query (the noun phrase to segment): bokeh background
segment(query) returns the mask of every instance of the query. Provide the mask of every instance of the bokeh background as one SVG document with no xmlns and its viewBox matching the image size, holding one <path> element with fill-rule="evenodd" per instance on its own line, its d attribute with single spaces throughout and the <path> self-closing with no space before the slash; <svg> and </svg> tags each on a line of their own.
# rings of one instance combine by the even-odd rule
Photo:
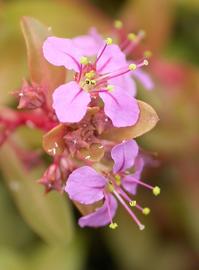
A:
<svg viewBox="0 0 199 270">
<path fill-rule="evenodd" d="M 43 171 L 47 160 L 31 172 L 27 172 L 18 158 L 7 145 L 3 146 L 0 153 L 0 270 L 55 270 L 96 270 L 100 269 L 129 270 L 199 270 L 199 119 L 199 1 L 194 0 L 59 0 L 9 0 L 0 2 L 0 106 L 17 106 L 11 93 L 21 85 L 22 78 L 27 76 L 26 48 L 20 29 L 20 18 L 25 15 L 32 16 L 51 27 L 56 35 L 70 37 L 85 33 L 92 26 L 96 26 L 100 32 L 105 34 L 109 32 L 115 19 L 120 18 L 129 30 L 145 29 L 147 36 L 144 42 L 148 49 L 152 50 L 153 54 L 148 70 L 155 83 L 154 92 L 147 92 L 139 85 L 138 97 L 154 106 L 161 119 L 155 129 L 138 140 L 141 146 L 152 154 L 157 162 L 144 171 L 143 179 L 161 186 L 161 196 L 155 198 L 143 190 L 139 190 L 139 198 L 152 209 L 150 216 L 143 218 L 146 227 L 146 231 L 140 232 L 125 212 L 120 210 L 117 217 L 118 229 L 113 231 L 106 228 L 94 230 L 90 229 L 81 230 L 75 223 L 79 215 L 67 200 L 56 194 L 43 195 L 42 188 L 35 183 Z M 13 138 L 25 149 L 41 151 L 41 135 L 39 130 L 19 129 Z"/>
</svg>

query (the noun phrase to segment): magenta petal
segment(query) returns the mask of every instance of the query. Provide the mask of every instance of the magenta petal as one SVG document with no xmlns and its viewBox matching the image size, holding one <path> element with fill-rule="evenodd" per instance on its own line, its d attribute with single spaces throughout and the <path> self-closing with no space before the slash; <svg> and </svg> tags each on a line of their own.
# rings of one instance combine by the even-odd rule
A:
<svg viewBox="0 0 199 270">
<path fill-rule="evenodd" d="M 80 227 L 86 227 L 84 226 L 93 227 L 99 227 L 107 225 L 112 222 L 111 221 L 111 220 L 115 215 L 117 208 L 117 202 L 115 198 L 111 195 L 108 195 L 102 207 L 99 208 L 94 212 L 88 215 L 84 216 L 80 218 L 78 224 L 79 222 Z M 110 217 L 107 205 L 108 203 L 110 210 Z"/>
<path fill-rule="evenodd" d="M 91 27 L 89 31 L 89 35 L 94 39 L 96 44 L 98 44 L 98 52 L 101 47 L 102 49 L 103 43 L 104 45 L 104 40 L 101 35 L 100 35 L 95 27 Z"/>
<path fill-rule="evenodd" d="M 132 74 L 135 78 L 139 80 L 142 85 L 148 90 L 152 90 L 154 88 L 154 84 L 151 78 L 148 73 L 147 73 L 140 69 L 138 69 L 134 71 L 133 70 Z"/>
<path fill-rule="evenodd" d="M 125 55 L 121 50 L 118 45 L 112 44 L 114 45 L 108 45 L 98 61 L 97 62 L 97 66 L 96 66 L 98 73 L 107 73 L 112 72 L 121 68 L 123 68 L 126 66 L 128 66 Z M 102 48 L 99 51 L 97 58 L 101 52 Z"/>
<path fill-rule="evenodd" d="M 97 53 L 99 50 L 101 46 L 91 35 L 86 35 L 84 36 L 80 36 L 72 39 L 74 46 L 74 47 L 78 49 L 82 56 L 92 56 L 97 55 Z"/>
<path fill-rule="evenodd" d="M 104 198 L 104 195 L 103 191 L 106 184 L 106 179 L 95 171 L 95 170 L 88 166 L 84 166 L 75 170 L 70 174 L 66 184 L 65 190 L 68 194 L 70 198 L 71 199 L 77 201 L 83 204 L 91 204 Z"/>
<path fill-rule="evenodd" d="M 129 94 L 129 95 L 134 97 L 136 94 L 136 85 L 130 74 L 124 74 L 124 75 L 116 77 L 108 81 L 109 84 L 111 85 L 115 85 L 123 89 L 124 89 L 125 93 Z"/>
<path fill-rule="evenodd" d="M 90 102 L 91 101 L 89 93 L 85 92 L 84 90 L 80 89 L 79 85 L 74 81 L 72 81 L 68 83 L 60 86 L 54 91 L 53 96 L 53 107 L 60 122 L 65 123 L 73 123 L 78 122 L 83 118 L 86 113 L 87 109 L 87 106 Z"/>
<path fill-rule="evenodd" d="M 103 92 L 99 94 L 102 99 L 104 103 L 104 110 L 106 115 L 111 119 L 114 126 L 117 127 L 122 127 L 131 126 L 135 124 L 137 122 L 139 115 L 140 110 L 136 100 L 131 96 L 126 93 L 125 94 L 125 90 L 115 86 L 113 91 L 112 92 L 106 91 L 108 92 Z"/>
<path fill-rule="evenodd" d="M 73 40 L 68 39 L 53 37 L 48 37 L 44 43 L 43 45 L 43 49 L 44 57 L 52 64 L 58 66 L 64 66 L 68 69 L 73 70 L 77 72 L 79 72 L 80 68 L 79 60 L 81 56 L 81 51 L 77 51 L 79 50 L 77 49 L 74 50 L 74 45 L 72 41 Z"/>
<path fill-rule="evenodd" d="M 113 148 L 111 152 L 111 156 L 114 161 L 113 172 L 116 173 L 122 171 L 124 171 L 134 165 L 135 159 L 138 154 L 138 150 L 139 150 L 138 146 L 135 140 L 129 140 L 117 145 L 114 147 Z"/>
<path fill-rule="evenodd" d="M 137 183 L 133 181 L 133 177 L 130 175 L 126 175 L 122 180 L 122 185 L 125 190 L 133 195 L 136 195 L 137 189 L 138 184 Z"/>
<path fill-rule="evenodd" d="M 136 194 L 138 184 L 133 179 L 140 180 L 142 171 L 144 166 L 144 161 L 142 157 L 138 156 L 135 161 L 135 172 L 133 174 L 123 177 L 122 181 L 122 185 L 125 190 L 130 193 L 134 195 Z"/>
</svg>

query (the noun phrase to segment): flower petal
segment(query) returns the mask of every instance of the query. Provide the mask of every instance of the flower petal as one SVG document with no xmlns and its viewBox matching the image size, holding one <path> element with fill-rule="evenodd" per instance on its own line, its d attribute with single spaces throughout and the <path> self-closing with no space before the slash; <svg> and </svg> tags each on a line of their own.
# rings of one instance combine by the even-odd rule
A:
<svg viewBox="0 0 199 270">
<path fill-rule="evenodd" d="M 96 68 L 98 72 L 102 74 L 112 72 L 121 68 L 123 68 L 126 66 L 128 66 L 125 55 L 121 50 L 118 45 L 112 44 L 114 45 L 107 45 L 107 46 L 103 53 L 97 62 Z M 101 47 L 97 56 L 98 58 L 100 54 L 102 49 L 102 48 Z"/>
<path fill-rule="evenodd" d="M 73 70 L 77 72 L 79 72 L 80 68 L 79 60 L 81 56 L 81 51 L 77 51 L 79 50 L 77 49 L 74 50 L 74 45 L 72 41 L 73 40 L 67 39 L 54 37 L 51 37 L 47 38 L 43 45 L 43 49 L 44 57 L 52 64 L 56 66 L 64 66 L 68 69 Z"/>
<path fill-rule="evenodd" d="M 91 100 L 90 97 L 89 93 L 86 92 L 82 90 L 76 82 L 72 81 L 68 83 L 60 86 L 54 91 L 53 96 L 53 107 L 60 122 L 65 123 L 71 123 L 78 122 L 83 118 L 86 113 L 87 109 L 87 106 Z"/>
<path fill-rule="evenodd" d="M 71 199 L 79 202 L 82 204 L 91 204 L 104 198 L 104 195 L 103 191 L 106 184 L 106 179 L 95 171 L 95 170 L 88 166 L 84 166 L 82 167 L 77 169 L 70 174 L 66 184 L 65 190 L 68 194 L 70 198 Z"/>
<path fill-rule="evenodd" d="M 147 73 L 140 69 L 137 69 L 135 70 L 131 73 L 135 78 L 139 80 L 144 87 L 148 90 L 153 90 L 154 86 L 154 84 L 151 78 L 148 73 Z"/>
<path fill-rule="evenodd" d="M 136 195 L 138 183 L 134 182 L 132 176 L 133 175 L 126 175 L 122 180 L 122 185 L 126 191 L 132 194 L 132 195 Z"/>
<path fill-rule="evenodd" d="M 104 103 L 104 110 L 106 115 L 111 119 L 114 126 L 117 127 L 124 127 L 133 125 L 137 122 L 139 115 L 140 110 L 136 100 L 131 96 L 124 92 L 126 91 L 122 89 L 117 86 L 116 85 L 114 89 L 112 92 L 106 91 L 108 92 L 103 92 L 99 94 L 102 99 Z"/>
<path fill-rule="evenodd" d="M 139 180 L 140 180 L 142 171 L 143 171 L 144 163 L 144 159 L 142 157 L 138 156 L 135 161 L 135 173 L 126 176 L 122 178 L 122 185 L 126 191 L 134 195 L 136 194 L 138 184 L 134 181 L 133 181 L 134 179 Z"/>
<path fill-rule="evenodd" d="M 111 85 L 116 85 L 123 89 L 124 89 L 125 92 L 131 96 L 133 96 L 133 98 L 136 94 L 136 85 L 134 81 L 131 76 L 132 75 L 127 74 L 123 74 L 125 75 L 119 76 L 109 80 L 108 83 Z"/>
<path fill-rule="evenodd" d="M 112 218 L 114 217 L 117 209 L 117 202 L 115 198 L 111 195 L 108 195 L 102 207 L 99 208 L 94 212 L 88 215 L 84 216 L 80 218 L 78 224 L 79 222 L 80 227 L 86 227 L 84 226 L 93 227 L 99 227 L 104 226 L 110 223 Z M 108 209 L 107 204 L 109 205 L 110 211 L 110 216 Z"/>
<path fill-rule="evenodd" d="M 138 154 L 138 150 L 139 150 L 138 146 L 135 140 L 129 140 L 117 145 L 114 147 L 113 148 L 111 152 L 111 156 L 114 161 L 113 172 L 116 173 L 122 171 L 124 171 L 134 165 L 135 159 Z"/>
<path fill-rule="evenodd" d="M 74 46 L 74 47 L 78 49 L 82 56 L 92 56 L 97 55 L 97 53 L 99 50 L 101 46 L 91 35 L 86 35 L 84 36 L 80 36 L 72 39 Z"/>
<path fill-rule="evenodd" d="M 101 35 L 100 35 L 95 27 L 91 27 L 89 31 L 89 35 L 95 40 L 96 44 L 98 44 L 98 52 L 99 50 L 103 45 L 104 43 L 104 40 Z"/>
</svg>

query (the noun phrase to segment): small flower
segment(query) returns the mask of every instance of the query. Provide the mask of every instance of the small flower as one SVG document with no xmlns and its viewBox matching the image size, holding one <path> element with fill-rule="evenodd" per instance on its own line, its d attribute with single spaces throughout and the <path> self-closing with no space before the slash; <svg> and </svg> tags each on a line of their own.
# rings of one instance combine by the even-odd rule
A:
<svg viewBox="0 0 199 270">
<path fill-rule="evenodd" d="M 137 102 L 133 97 L 134 87 L 133 83 L 129 76 L 130 71 L 145 65 L 145 60 L 137 65 L 127 63 L 125 56 L 117 45 L 112 44 L 112 38 L 107 38 L 102 48 L 98 51 L 98 46 L 96 46 L 93 38 L 85 36 L 70 40 L 56 37 L 50 37 L 44 42 L 43 49 L 45 58 L 51 63 L 57 66 L 65 66 L 67 69 L 75 71 L 74 80 L 58 87 L 53 94 L 53 106 L 60 122 L 67 123 L 72 123 L 79 122 L 85 115 L 89 104 L 94 98 L 100 107 L 100 99 L 102 99 L 104 103 L 104 113 L 111 119 L 114 126 L 119 127 L 131 126 L 137 122 L 139 115 L 139 108 Z M 95 57 L 93 61 L 89 60 L 89 56 Z"/>
<path fill-rule="evenodd" d="M 136 195 L 136 190 L 138 185 L 144 186 L 152 190 L 155 195 L 158 195 L 157 190 L 161 190 L 157 187 L 153 187 L 140 181 L 141 173 L 145 163 L 138 153 L 138 145 L 133 139 L 114 146 L 111 152 L 111 156 L 114 161 L 114 164 L 112 172 L 101 174 L 97 173 L 93 168 L 86 166 L 77 169 L 71 173 L 66 184 L 65 190 L 71 199 L 82 204 L 88 205 L 103 200 L 103 205 L 94 212 L 79 219 L 79 225 L 82 227 L 88 226 L 93 227 L 105 226 L 109 223 L 111 228 L 116 228 L 117 224 L 113 222 L 113 217 L 115 216 L 117 208 L 117 200 L 119 201 L 142 231 L 144 229 L 144 225 L 140 222 L 134 213 L 130 208 L 130 206 L 135 207 L 140 210 L 144 215 L 149 214 L 150 210 L 147 208 L 143 208 L 130 198 L 127 192 L 133 195 Z M 131 168 L 134 165 L 134 173 L 129 173 L 127 170 Z"/>
<path fill-rule="evenodd" d="M 19 102 L 18 109 L 36 109 L 42 107 L 42 106 L 45 102 L 45 98 L 43 93 L 43 89 L 40 87 L 36 85 L 32 85 L 30 84 L 26 81 L 24 81 L 21 89 L 15 93 L 19 98 Z"/>
<path fill-rule="evenodd" d="M 53 163 L 49 166 L 42 177 L 38 182 L 44 186 L 45 186 L 45 190 L 47 194 L 50 190 L 55 190 L 59 192 L 62 192 L 67 178 L 70 173 L 74 168 L 72 161 L 69 159 L 67 153 L 65 153 L 55 158 Z"/>
</svg>

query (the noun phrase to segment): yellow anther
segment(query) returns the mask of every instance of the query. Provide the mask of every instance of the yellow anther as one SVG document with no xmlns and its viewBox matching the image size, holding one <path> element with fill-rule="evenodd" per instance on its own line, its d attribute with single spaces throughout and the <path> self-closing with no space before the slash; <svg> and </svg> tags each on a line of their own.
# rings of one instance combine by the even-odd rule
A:
<svg viewBox="0 0 199 270">
<path fill-rule="evenodd" d="M 144 52 L 144 56 L 147 58 L 150 58 L 152 56 L 152 52 L 148 50 Z"/>
<path fill-rule="evenodd" d="M 123 25 L 122 21 L 118 20 L 115 20 L 114 22 L 114 26 L 116 29 L 120 29 L 124 26 Z"/>
<path fill-rule="evenodd" d="M 112 92 L 114 90 L 114 86 L 112 85 L 108 85 L 106 89 L 110 92 Z"/>
<path fill-rule="evenodd" d="M 114 191 L 114 187 L 112 183 L 109 183 L 108 186 L 109 191 L 112 192 Z"/>
<path fill-rule="evenodd" d="M 129 65 L 129 70 L 135 70 L 137 68 L 136 64 L 133 64 L 133 63 Z"/>
<path fill-rule="evenodd" d="M 140 230 L 144 230 L 145 228 L 145 226 L 141 224 L 140 223 L 139 228 Z"/>
<path fill-rule="evenodd" d="M 112 38 L 108 37 L 107 39 L 106 37 L 106 43 L 107 45 L 111 45 L 113 41 Z"/>
<path fill-rule="evenodd" d="M 129 33 L 128 35 L 128 39 L 131 41 L 135 41 L 137 38 L 136 34 L 132 33 Z"/>
<path fill-rule="evenodd" d="M 152 191 L 154 192 L 152 193 L 156 196 L 158 196 L 159 195 L 161 190 L 160 189 L 158 186 L 155 186 Z"/>
<path fill-rule="evenodd" d="M 115 175 L 115 181 L 118 186 L 121 184 L 121 179 L 120 175 L 116 174 L 118 175 Z"/>
<path fill-rule="evenodd" d="M 113 222 L 109 224 L 109 228 L 114 229 L 116 229 L 118 226 L 118 224 L 114 222 Z"/>
<path fill-rule="evenodd" d="M 150 214 L 150 210 L 147 206 L 146 208 L 143 208 L 142 212 L 145 216 L 146 215 Z"/>
<path fill-rule="evenodd" d="M 94 78 L 95 74 L 95 73 L 92 69 L 91 71 L 86 73 L 85 76 L 86 78 L 90 79 Z"/>
<path fill-rule="evenodd" d="M 80 58 L 80 63 L 85 65 L 89 63 L 89 61 L 87 57 L 83 56 Z"/>
<path fill-rule="evenodd" d="M 133 201 L 132 201 L 128 204 L 132 207 L 135 207 L 137 203 L 134 199 Z"/>
<path fill-rule="evenodd" d="M 95 80 L 91 80 L 90 83 L 92 85 L 96 85 L 96 81 Z"/>
</svg>

